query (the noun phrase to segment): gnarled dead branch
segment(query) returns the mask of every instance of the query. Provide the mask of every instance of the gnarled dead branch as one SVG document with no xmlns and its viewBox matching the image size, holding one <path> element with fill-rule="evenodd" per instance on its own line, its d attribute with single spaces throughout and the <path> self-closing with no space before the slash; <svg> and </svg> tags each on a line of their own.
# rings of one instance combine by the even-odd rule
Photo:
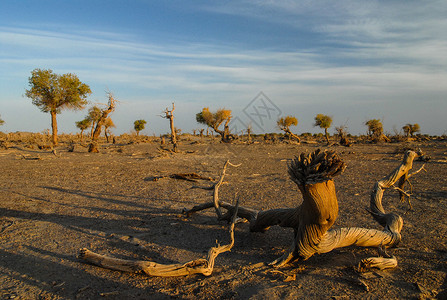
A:
<svg viewBox="0 0 447 300">
<path fill-rule="evenodd" d="M 238 207 L 238 216 L 249 221 L 251 231 L 265 231 L 271 226 L 275 225 L 294 228 L 294 238 L 292 244 L 285 254 L 270 264 L 279 267 L 298 259 L 307 259 L 315 254 L 327 253 L 334 249 L 353 245 L 365 247 L 380 247 L 387 248 L 397 245 L 401 239 L 400 233 L 404 222 L 401 217 L 395 213 L 386 213 L 382 205 L 383 192 L 387 189 L 393 187 L 395 183 L 403 178 L 404 183 L 408 181 L 408 173 L 412 166 L 413 160 L 422 154 L 421 152 L 407 151 L 401 164 L 395 170 L 375 184 L 372 192 L 369 211 L 377 222 L 385 228 L 383 230 L 369 229 L 354 227 L 330 229 L 338 215 L 338 205 L 333 178 L 342 173 L 346 166 L 342 160 L 333 151 L 316 151 L 307 155 L 303 153 L 292 161 L 287 168 L 291 178 L 298 186 L 303 196 L 303 203 L 295 208 L 276 209 L 264 211 L 258 211 L 242 207 Z M 394 256 L 382 255 L 382 257 L 369 258 L 362 260 L 360 269 L 371 267 L 384 269 L 397 266 L 397 261 Z M 185 212 L 189 214 L 199 210 L 213 207 L 214 203 L 206 203 Z M 234 212 L 235 207 L 225 202 L 218 202 L 219 205 L 230 212 Z"/>
<path fill-rule="evenodd" d="M 224 178 L 226 174 L 226 170 L 228 166 L 237 167 L 241 164 L 236 165 L 227 160 L 224 165 L 219 179 L 214 185 L 210 187 L 205 187 L 201 189 L 213 190 L 213 202 L 205 203 L 201 205 L 197 205 L 192 208 L 188 210 L 184 210 L 183 213 L 189 216 L 195 212 L 214 207 L 216 211 L 217 216 L 219 220 L 226 219 L 228 220 L 234 213 L 234 208 L 231 204 L 225 203 L 220 202 L 218 194 L 219 194 L 219 188 L 223 183 Z M 220 206 L 223 206 L 229 210 L 229 213 L 223 216 Z M 245 209 L 242 210 L 245 211 Z"/>
<path fill-rule="evenodd" d="M 218 245 L 209 249 L 206 259 L 198 259 L 182 264 L 170 264 L 166 265 L 148 261 L 136 261 L 120 259 L 98 254 L 84 248 L 79 251 L 78 257 L 86 261 L 95 265 L 114 270 L 137 273 L 138 272 L 142 272 L 148 275 L 153 276 L 169 277 L 178 276 L 183 276 L 195 274 L 202 274 L 206 276 L 211 275 L 214 268 L 215 260 L 219 254 L 230 251 L 234 244 L 234 226 L 237 214 L 238 203 L 237 201 L 235 207 L 236 207 L 229 230 L 230 236 L 230 243 L 225 245 Z"/>
</svg>

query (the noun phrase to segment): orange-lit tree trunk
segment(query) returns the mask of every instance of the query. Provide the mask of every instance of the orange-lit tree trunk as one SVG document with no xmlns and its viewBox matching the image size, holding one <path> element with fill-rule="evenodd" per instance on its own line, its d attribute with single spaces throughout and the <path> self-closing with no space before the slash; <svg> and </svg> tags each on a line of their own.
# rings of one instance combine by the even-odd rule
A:
<svg viewBox="0 0 447 300">
<path fill-rule="evenodd" d="M 56 110 L 52 110 L 50 111 L 51 117 L 52 135 L 52 142 L 53 146 L 57 146 L 58 142 L 57 127 L 57 121 L 56 117 L 57 113 Z"/>
<path fill-rule="evenodd" d="M 403 223 L 402 217 L 394 213 L 386 213 L 382 205 L 382 198 L 385 190 L 397 184 L 400 192 L 405 195 L 402 188 L 412 174 L 408 174 L 414 159 L 423 153 L 412 151 L 407 151 L 401 164 L 387 176 L 376 183 L 371 194 L 370 212 L 376 221 L 383 226 L 383 230 L 370 229 L 358 227 L 337 228 L 331 229 L 338 215 L 338 206 L 333 179 L 345 169 L 345 164 L 334 152 L 318 150 L 308 155 L 303 153 L 294 159 L 288 168 L 289 176 L 298 186 L 303 196 L 303 203 L 295 208 L 286 208 L 261 211 L 242 207 L 238 207 L 238 217 L 247 219 L 250 224 L 250 231 L 259 232 L 265 231 L 271 226 L 277 225 L 294 229 L 294 236 L 292 244 L 285 254 L 270 264 L 279 267 L 298 259 L 307 259 L 315 254 L 327 253 L 337 248 L 349 246 L 374 247 L 387 248 L 395 246 L 400 242 Z M 373 267 L 382 269 L 397 267 L 397 259 L 382 250 L 382 257 L 372 257 L 363 259 L 359 265 L 360 269 L 364 269 Z M 186 216 L 204 209 L 215 207 L 215 203 L 209 202 L 196 206 L 185 212 Z M 219 201 L 219 206 L 229 210 L 221 219 L 234 211 L 234 206 L 228 203 Z"/>
</svg>

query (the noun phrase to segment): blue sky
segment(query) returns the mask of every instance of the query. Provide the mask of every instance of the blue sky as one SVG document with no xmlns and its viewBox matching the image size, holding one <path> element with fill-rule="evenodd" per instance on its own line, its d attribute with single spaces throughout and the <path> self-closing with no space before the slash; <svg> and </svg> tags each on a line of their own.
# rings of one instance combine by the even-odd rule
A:
<svg viewBox="0 0 447 300">
<path fill-rule="evenodd" d="M 144 119 L 148 122 L 145 134 L 157 134 L 169 132 L 169 123 L 158 115 L 175 101 L 176 126 L 187 132 L 202 127 L 195 122 L 195 115 L 203 107 L 232 109 L 234 117 L 234 131 L 250 124 L 256 132 L 276 132 L 275 121 L 279 116 L 294 115 L 300 121 L 294 132 L 321 132 L 312 125 L 316 114 L 321 113 L 333 116 L 333 126 L 346 125 L 352 134 L 366 133 L 364 122 L 370 119 L 382 119 L 386 132 L 393 133 L 407 123 L 420 123 L 422 133 L 440 135 L 447 132 L 447 1 L 270 1 L 266 0 L 250 1 L 168 1 L 131 0 L 127 1 L 1 0 L 0 7 L 0 116 L 6 123 L 0 129 L 7 132 L 24 131 L 40 132 L 50 127 L 50 115 L 41 112 L 24 95 L 30 73 L 34 68 L 51 69 L 57 74 L 74 73 L 92 88 L 91 104 L 107 102 L 106 91 L 111 91 L 120 102 L 112 117 L 117 127 L 113 133 L 132 132 L 134 119 Z M 85 110 L 79 112 L 63 111 L 58 117 L 59 132 L 77 132 L 74 122 L 84 118 Z"/>
</svg>

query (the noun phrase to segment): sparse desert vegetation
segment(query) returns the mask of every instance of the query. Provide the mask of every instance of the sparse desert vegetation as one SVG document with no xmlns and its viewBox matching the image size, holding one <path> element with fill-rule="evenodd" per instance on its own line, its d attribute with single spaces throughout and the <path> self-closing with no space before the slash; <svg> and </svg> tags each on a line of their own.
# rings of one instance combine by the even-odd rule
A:
<svg viewBox="0 0 447 300">
<path fill-rule="evenodd" d="M 268 299 L 447 299 L 447 118 L 446 1 L 160 1 L 59 1 L 1 0 L 0 5 L 0 258 L 0 300 L 7 299 L 106 299 L 220 299 L 251 300 Z"/>
<path fill-rule="evenodd" d="M 35 69 L 32 74 L 26 94 L 42 111 L 51 113 L 52 129 L 39 133 L 0 133 L 1 199 L 0 235 L 3 263 L 0 267 L 1 297 L 5 299 L 97 299 L 105 297 L 113 299 L 184 298 L 190 299 L 339 298 L 442 298 L 447 296 L 446 226 L 445 222 L 447 191 L 447 138 L 417 134 L 422 130 L 417 123 L 408 123 L 393 135 L 385 134 L 381 119 L 366 120 L 367 134 L 363 136 L 349 135 L 346 125 L 336 126 L 334 138 L 328 133 L 333 121 L 332 115 L 316 114 L 313 125 L 324 129 L 324 134 L 293 133 L 289 127 L 298 125 L 298 119 L 291 115 L 278 118 L 277 125 L 283 133 L 253 134 L 251 124 L 239 132 L 231 132 L 232 111 L 227 109 L 212 111 L 207 107 L 195 115 L 196 122 L 207 127 L 194 130 L 191 135 L 174 126 L 175 105 L 162 111 L 161 117 L 169 120 L 170 133 L 158 137 L 140 134 L 148 121 L 141 119 L 135 120 L 132 134 L 113 135 L 111 130 L 115 125 L 111 117 L 118 101 L 109 92 L 107 106 L 91 105 L 85 118 L 75 123 L 80 132 L 76 134 L 58 134 L 56 116 L 63 108 L 84 109 L 91 89 L 72 74 L 57 75 L 50 70 Z M 221 138 L 216 140 L 210 131 L 218 134 Z"/>
<path fill-rule="evenodd" d="M 31 72 L 31 75 L 28 80 L 29 84 L 29 88 L 25 94 L 28 98 L 32 99 L 32 103 L 38 107 L 43 112 L 51 114 L 52 141 L 53 145 L 56 146 L 58 142 L 57 138 L 58 136 L 57 115 L 64 109 L 71 109 L 76 110 L 83 109 L 87 103 L 86 97 L 91 93 L 90 87 L 86 84 L 81 82 L 77 76 L 77 75 L 69 73 L 61 75 L 56 74 L 50 69 L 44 70 L 40 69 L 36 69 Z"/>
<path fill-rule="evenodd" d="M 446 228 L 445 220 L 447 140 L 442 137 L 420 139 L 406 142 L 371 144 L 367 137 L 351 137 L 354 143 L 349 149 L 333 143 L 328 148 L 325 137 L 301 135 L 301 144 L 289 143 L 287 136 L 277 135 L 277 141 L 265 140 L 263 135 L 252 135 L 250 144 L 243 136 L 229 144 L 213 138 L 181 134 L 179 152 L 160 151 L 159 138 L 125 134 L 116 137 L 116 144 L 106 142 L 105 137 L 99 137 L 98 154 L 88 153 L 89 139 L 80 135 L 59 135 L 58 147 L 52 148 L 52 135 L 48 132 L 38 133 L 12 133 L 0 135 L 5 146 L 0 151 L 2 192 L 0 225 L 2 260 L 1 270 L 2 298 L 80 299 L 123 298 L 143 299 L 154 298 L 226 299 L 307 297 L 324 298 L 417 298 L 446 297 Z M 364 208 L 369 208 L 370 194 L 375 182 L 387 175 L 401 163 L 406 149 L 420 149 L 432 159 L 428 161 L 414 161 L 413 172 L 425 165 L 423 170 L 412 177 L 411 210 L 407 200 L 401 203 L 398 190 L 389 189 L 382 200 L 385 211 L 398 213 L 404 220 L 401 243 L 387 252 L 397 258 L 398 265 L 395 269 L 358 272 L 358 262 L 377 254 L 376 248 L 345 247 L 298 261 L 278 269 L 266 265 L 284 254 L 290 246 L 293 230 L 274 226 L 264 233 L 250 232 L 250 223 L 235 224 L 233 249 L 218 256 L 211 276 L 195 275 L 167 278 L 109 270 L 89 264 L 76 257 L 79 249 L 86 247 L 98 253 L 121 259 L 151 261 L 163 264 L 173 264 L 202 259 L 217 240 L 224 246 L 230 241 L 227 221 L 217 219 L 214 211 L 203 211 L 187 216 L 182 211 L 210 201 L 213 193 L 202 188 L 211 187 L 218 180 L 224 163 L 229 159 L 240 167 L 228 169 L 218 199 L 232 204 L 237 197 L 241 206 L 263 211 L 275 209 L 294 208 L 304 200 L 287 174 L 287 164 L 298 154 L 312 152 L 320 148 L 335 151 L 347 166 L 346 170 L 334 179 L 339 207 L 339 215 L 332 228 L 353 227 L 381 228 Z M 181 180 L 171 174 L 200 174 L 198 179 Z"/>
</svg>

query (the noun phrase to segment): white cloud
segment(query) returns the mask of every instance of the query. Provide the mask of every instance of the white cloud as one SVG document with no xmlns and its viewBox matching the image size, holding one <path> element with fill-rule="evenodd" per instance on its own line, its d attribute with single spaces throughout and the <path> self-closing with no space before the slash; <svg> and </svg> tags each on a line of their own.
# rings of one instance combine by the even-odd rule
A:
<svg viewBox="0 0 447 300">
<path fill-rule="evenodd" d="M 313 1 L 228 1 L 224 6 L 202 7 L 204 10 L 256 19 L 260 22 L 271 22 L 320 34 L 324 40 L 317 46 L 286 47 L 282 50 L 263 48 L 256 50 L 245 50 L 240 47 L 221 44 L 203 43 L 153 44 L 141 41 L 138 36 L 80 29 L 57 32 L 26 28 L 0 27 L 0 62 L 3 67 L 0 71 L 1 84 L 0 112 L 4 120 L 11 111 L 5 109 L 7 102 L 22 98 L 29 72 L 36 67 L 51 68 L 58 72 L 73 72 L 94 88 L 96 100 L 104 98 L 103 91 L 108 88 L 117 93 L 123 101 L 139 104 L 123 106 L 126 114 L 117 113 L 117 125 L 130 123 L 131 111 L 142 111 L 145 103 L 150 103 L 157 112 L 173 100 L 187 102 L 193 112 L 204 105 L 220 107 L 222 103 L 239 111 L 261 90 L 300 119 L 304 106 L 307 110 L 306 116 L 312 118 L 312 114 L 320 108 L 330 108 L 344 120 L 353 106 L 359 110 L 357 120 L 359 124 L 372 113 L 390 115 L 395 112 L 387 108 L 377 108 L 379 101 L 384 101 L 395 110 L 405 107 L 404 112 L 394 122 L 411 122 L 404 117 L 416 115 L 415 105 L 426 114 L 446 110 L 447 105 L 438 99 L 447 93 L 445 83 L 447 79 L 447 21 L 445 17 L 446 5 L 442 2 L 429 2 L 407 4 L 403 2 Z M 437 121 L 436 125 L 426 125 L 441 134 L 447 129 L 447 124 Z M 438 105 L 437 110 L 422 106 L 417 101 L 425 96 L 424 101 Z M 196 127 L 192 117 L 184 126 Z M 75 131 L 73 124 L 68 127 L 67 131 Z M 363 111 L 357 103 L 365 104 Z M 37 111 L 31 105 L 30 110 Z"/>
</svg>

